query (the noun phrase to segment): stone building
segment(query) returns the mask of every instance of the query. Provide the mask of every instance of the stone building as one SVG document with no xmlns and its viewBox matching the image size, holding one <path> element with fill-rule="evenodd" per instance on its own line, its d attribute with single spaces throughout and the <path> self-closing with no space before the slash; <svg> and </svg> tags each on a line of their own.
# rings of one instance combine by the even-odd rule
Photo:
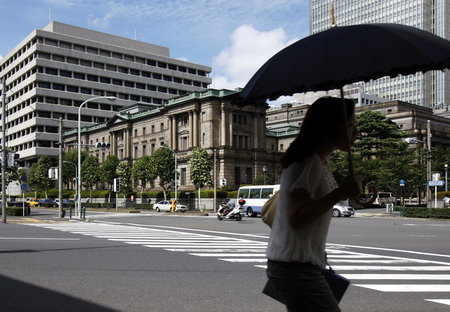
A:
<svg viewBox="0 0 450 312">
<path fill-rule="evenodd" d="M 266 105 L 242 107 L 234 103 L 233 98 L 237 91 L 210 89 L 202 92 L 195 92 L 170 100 L 165 104 L 158 107 L 154 107 L 139 103 L 123 109 L 107 122 L 88 127 L 82 128 L 81 135 L 82 148 L 88 149 L 90 154 L 98 157 L 99 161 L 103 162 L 109 154 L 115 155 L 122 161 L 126 161 L 131 164 L 137 159 L 145 155 L 151 155 L 162 145 L 166 145 L 176 152 L 179 177 L 179 189 L 192 190 L 194 186 L 190 179 L 190 171 L 188 163 L 193 147 L 200 147 L 208 151 L 210 155 L 216 154 L 217 179 L 226 179 L 229 187 L 233 188 L 243 184 L 251 184 L 257 176 L 263 175 L 263 168 L 267 167 L 267 175 L 276 176 L 274 166 L 277 151 L 266 151 Z M 76 148 L 78 129 L 73 129 L 65 133 L 65 143 L 72 148 Z M 98 142 L 105 142 L 111 145 L 107 150 L 84 145 L 94 145 Z"/>
</svg>

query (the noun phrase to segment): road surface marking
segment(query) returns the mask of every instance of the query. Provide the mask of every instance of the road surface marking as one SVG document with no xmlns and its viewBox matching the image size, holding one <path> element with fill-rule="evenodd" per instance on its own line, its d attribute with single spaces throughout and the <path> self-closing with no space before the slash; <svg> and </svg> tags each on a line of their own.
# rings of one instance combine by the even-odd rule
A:
<svg viewBox="0 0 450 312">
<path fill-rule="evenodd" d="M 419 284 L 355 284 L 354 286 L 371 289 L 376 290 L 383 292 L 397 292 L 395 293 L 402 292 L 450 292 L 450 285 L 446 284 L 437 284 L 431 285 L 423 284 L 417 285 Z"/>
<path fill-rule="evenodd" d="M 450 274 L 344 274 L 340 274 L 348 279 L 353 280 L 450 280 Z"/>
</svg>

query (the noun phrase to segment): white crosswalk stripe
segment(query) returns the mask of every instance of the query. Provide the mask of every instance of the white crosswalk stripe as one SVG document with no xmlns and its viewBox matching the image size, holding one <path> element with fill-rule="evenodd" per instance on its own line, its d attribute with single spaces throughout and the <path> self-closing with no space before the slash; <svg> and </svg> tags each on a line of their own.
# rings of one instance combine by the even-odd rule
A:
<svg viewBox="0 0 450 312">
<path fill-rule="evenodd" d="M 153 248 L 158 248 L 173 252 L 183 252 L 193 256 L 208 258 L 214 258 L 225 262 L 252 264 L 256 267 L 265 269 L 267 260 L 265 254 L 267 242 L 207 234 L 194 233 L 186 231 L 140 226 L 121 225 L 97 222 L 93 223 L 77 222 L 67 223 L 37 223 L 28 225 L 95 237 L 112 241 Z M 396 293 L 441 293 L 450 291 L 450 263 L 446 262 L 380 255 L 351 251 L 351 248 L 333 245 L 327 247 L 328 260 L 334 270 L 352 281 L 354 286 L 383 292 Z M 450 299 L 445 298 L 439 299 L 424 299 L 437 304 L 450 305 Z M 446 284 L 433 284 L 432 281 L 449 282 Z"/>
</svg>

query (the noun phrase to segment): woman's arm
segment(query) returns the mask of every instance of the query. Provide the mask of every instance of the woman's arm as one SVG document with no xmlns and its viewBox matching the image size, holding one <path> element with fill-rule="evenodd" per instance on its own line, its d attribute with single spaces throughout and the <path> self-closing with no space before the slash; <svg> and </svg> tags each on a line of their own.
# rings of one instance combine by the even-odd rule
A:
<svg viewBox="0 0 450 312">
<path fill-rule="evenodd" d="M 297 228 L 311 223 L 328 211 L 333 207 L 333 205 L 342 200 L 348 198 L 352 198 L 360 194 L 361 190 L 360 186 L 361 184 L 361 177 L 349 177 L 337 188 L 318 200 L 312 200 L 310 194 L 303 188 L 298 188 L 286 193 L 286 204 L 289 223 L 292 227 Z"/>
</svg>

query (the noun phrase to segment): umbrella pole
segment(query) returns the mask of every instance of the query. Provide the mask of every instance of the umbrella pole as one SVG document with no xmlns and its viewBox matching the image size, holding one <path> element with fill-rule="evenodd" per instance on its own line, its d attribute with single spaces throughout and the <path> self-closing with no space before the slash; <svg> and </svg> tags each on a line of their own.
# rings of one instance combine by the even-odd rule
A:
<svg viewBox="0 0 450 312">
<path fill-rule="evenodd" d="M 355 173 L 354 172 L 353 156 L 351 150 L 351 135 L 350 130 L 348 125 L 347 110 L 345 102 L 343 89 L 341 86 L 340 91 L 340 95 L 342 100 L 344 119 L 344 124 L 347 130 L 347 141 L 346 139 L 347 147 L 347 157 L 348 163 L 349 175 L 353 177 Z M 362 201 L 358 198 L 354 198 L 355 201 L 359 204 L 364 207 L 369 206 L 376 201 L 377 193 L 378 193 L 376 187 L 373 185 L 369 185 L 369 187 L 372 193 L 372 198 L 367 201 Z"/>
<path fill-rule="evenodd" d="M 345 102 L 343 89 L 341 86 L 340 90 L 340 94 L 342 101 L 343 110 L 344 118 L 344 122 L 345 128 L 347 132 L 347 138 L 346 142 L 347 146 L 347 157 L 349 173 L 350 176 L 354 176 L 354 171 L 353 158 L 351 150 L 351 144 L 350 139 L 351 133 L 349 133 L 350 129 L 349 128 L 347 114 L 347 110 Z"/>
</svg>

